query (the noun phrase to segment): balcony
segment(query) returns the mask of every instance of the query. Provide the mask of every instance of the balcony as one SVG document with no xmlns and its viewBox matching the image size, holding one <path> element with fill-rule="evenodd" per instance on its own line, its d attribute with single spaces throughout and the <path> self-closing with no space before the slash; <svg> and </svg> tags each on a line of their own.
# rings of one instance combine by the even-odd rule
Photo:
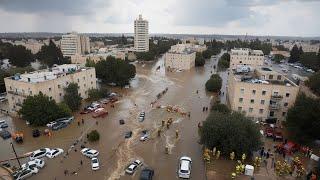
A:
<svg viewBox="0 0 320 180">
<path fill-rule="evenodd" d="M 279 110 L 280 108 L 280 104 L 270 104 L 269 107 L 270 110 Z"/>
<path fill-rule="evenodd" d="M 279 101 L 279 100 L 283 99 L 283 96 L 281 95 L 271 95 L 271 100 Z"/>
<path fill-rule="evenodd" d="M 17 96 L 21 96 L 26 98 L 27 96 L 27 95 L 21 92 L 9 91 L 7 92 L 10 94 L 12 94 Z"/>
</svg>

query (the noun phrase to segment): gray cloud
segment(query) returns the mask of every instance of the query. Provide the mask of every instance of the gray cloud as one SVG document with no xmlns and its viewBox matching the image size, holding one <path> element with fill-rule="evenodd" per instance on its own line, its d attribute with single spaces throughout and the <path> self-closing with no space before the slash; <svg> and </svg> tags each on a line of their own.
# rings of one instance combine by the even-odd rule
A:
<svg viewBox="0 0 320 180">
<path fill-rule="evenodd" d="M 99 7 L 101 4 L 106 5 L 108 4 L 109 0 L 102 1 L 92 0 L 0 0 L 0 9 L 10 12 L 25 13 L 32 13 L 36 14 L 47 13 L 61 13 L 67 15 L 86 15 L 92 13 L 94 13 L 94 9 L 95 7 Z"/>
</svg>

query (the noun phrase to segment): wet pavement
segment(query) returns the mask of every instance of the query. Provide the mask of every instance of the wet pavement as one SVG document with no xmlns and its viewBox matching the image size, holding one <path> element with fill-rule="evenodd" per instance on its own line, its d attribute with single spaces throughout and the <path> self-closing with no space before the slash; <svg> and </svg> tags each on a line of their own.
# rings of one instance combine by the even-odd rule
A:
<svg viewBox="0 0 320 180">
<path fill-rule="evenodd" d="M 192 158 L 192 179 L 205 179 L 205 168 L 202 159 L 202 147 L 199 143 L 198 128 L 198 123 L 204 120 L 210 111 L 203 112 L 201 107 L 209 107 L 211 94 L 205 91 L 205 83 L 210 76 L 212 70 L 214 74 L 213 66 L 218 60 L 208 60 L 205 67 L 199 67 L 183 72 L 165 72 L 163 58 L 159 58 L 156 62 L 148 63 L 144 65 L 136 64 L 137 74 L 131 85 L 130 89 L 113 88 L 112 91 L 120 93 L 123 97 L 116 103 L 114 108 L 105 106 L 109 113 L 108 117 L 93 119 L 91 114 L 83 115 L 77 114 L 73 123 L 66 128 L 58 131 L 54 131 L 52 137 L 42 136 L 36 139 L 31 136 L 32 128 L 27 126 L 21 119 L 12 119 L 4 115 L 1 119 L 6 119 L 10 122 L 9 132 L 20 131 L 24 132 L 25 140 L 23 144 L 14 144 L 19 155 L 44 147 L 54 148 L 56 147 L 63 148 L 66 152 L 76 140 L 80 141 L 69 153 L 67 157 L 59 156 L 54 159 L 46 159 L 46 167 L 30 179 L 40 180 L 47 179 L 113 179 L 139 179 L 141 167 L 133 176 L 124 175 L 124 170 L 129 163 L 136 159 L 142 160 L 143 166 L 152 168 L 155 172 L 154 179 L 177 179 L 178 158 L 185 155 Z M 100 170 L 93 172 L 91 168 L 91 161 L 79 152 L 81 144 L 99 151 Z M 11 139 L 5 141 L 0 139 L 0 160 L 4 160 L 14 156 L 10 145 Z M 191 112 L 190 118 L 177 113 L 166 112 L 166 108 L 156 108 L 157 105 L 176 105 L 184 112 Z M 96 143 L 85 142 L 86 132 L 96 129 L 100 132 L 100 140 Z M 150 139 L 144 142 L 140 142 L 141 130 L 148 130 L 151 134 Z M 161 127 L 162 121 L 172 117 L 173 123 L 169 128 Z M 156 95 L 168 87 L 168 91 L 151 107 L 150 103 L 156 100 Z M 139 122 L 137 117 L 141 111 L 146 111 L 146 117 L 143 122 Z M 222 91 L 226 92 L 226 86 L 227 72 L 222 72 L 224 83 Z M 124 139 L 125 131 L 133 131 L 133 136 L 129 139 Z M 84 124 L 78 126 L 76 121 L 80 121 L 84 118 Z M 126 120 L 124 125 L 119 124 L 120 119 Z M 161 136 L 158 137 L 157 129 L 161 129 Z M 221 101 L 225 103 L 225 96 L 221 96 Z M 169 155 L 165 150 L 165 146 L 169 147 Z M 176 130 L 180 132 L 176 139 Z M 64 170 L 68 170 L 68 175 L 64 174 Z M 26 163 L 26 158 L 20 160 Z M 156 70 L 159 65 L 161 70 Z M 82 159 L 83 165 L 79 164 Z"/>
</svg>

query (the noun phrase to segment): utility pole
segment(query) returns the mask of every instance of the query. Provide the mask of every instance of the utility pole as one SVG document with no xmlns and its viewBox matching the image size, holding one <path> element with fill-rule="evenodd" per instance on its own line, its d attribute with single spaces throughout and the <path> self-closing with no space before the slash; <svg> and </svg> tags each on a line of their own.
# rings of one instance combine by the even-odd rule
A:
<svg viewBox="0 0 320 180">
<path fill-rule="evenodd" d="M 13 144 L 12 142 L 10 143 L 16 158 L 21 169 L 21 164 L 18 157 Z"/>
</svg>

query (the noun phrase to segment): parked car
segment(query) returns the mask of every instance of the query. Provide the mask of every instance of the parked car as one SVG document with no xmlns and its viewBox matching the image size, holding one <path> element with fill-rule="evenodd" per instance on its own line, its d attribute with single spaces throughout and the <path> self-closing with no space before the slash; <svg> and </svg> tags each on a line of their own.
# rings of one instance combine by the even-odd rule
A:
<svg viewBox="0 0 320 180">
<path fill-rule="evenodd" d="M 7 139 L 11 138 L 11 133 L 8 131 L 3 129 L 1 130 L 0 131 L 0 135 L 3 139 Z"/>
<path fill-rule="evenodd" d="M 146 168 L 142 170 L 140 176 L 140 180 L 152 180 L 154 174 L 154 170 L 149 168 Z"/>
<path fill-rule="evenodd" d="M 140 141 L 145 141 L 149 138 L 149 134 L 147 130 L 143 130 L 145 131 L 142 131 L 142 136 L 140 137 Z"/>
<path fill-rule="evenodd" d="M 189 180 L 191 172 L 191 167 L 192 161 L 190 157 L 184 156 L 180 158 L 179 168 L 178 173 L 179 178 L 188 178 Z"/>
<path fill-rule="evenodd" d="M 273 137 L 274 130 L 271 128 L 266 128 L 265 133 L 267 137 Z"/>
<path fill-rule="evenodd" d="M 145 112 L 141 112 L 139 115 L 139 118 L 138 118 L 140 122 L 144 121 L 145 117 Z"/>
<path fill-rule="evenodd" d="M 21 165 L 22 169 L 34 168 L 35 167 L 39 169 L 43 168 L 45 166 L 45 162 L 43 160 L 39 159 L 35 159 L 33 160 L 28 162 L 24 164 Z"/>
<path fill-rule="evenodd" d="M 274 132 L 274 138 L 277 140 L 283 140 L 283 136 L 281 131 L 277 130 Z"/>
<path fill-rule="evenodd" d="M 102 111 L 94 112 L 95 113 L 91 116 L 94 118 L 102 117 L 102 118 L 108 115 L 108 112 L 104 110 L 100 110 Z"/>
<path fill-rule="evenodd" d="M 58 122 L 58 123 L 53 126 L 52 125 L 52 130 L 56 130 L 54 131 L 67 127 L 68 125 L 68 124 L 64 122 Z"/>
<path fill-rule="evenodd" d="M 142 162 L 139 160 L 135 160 L 135 161 L 129 164 L 125 171 L 126 173 L 131 175 L 135 173 L 134 172 L 138 169 L 137 168 L 142 165 Z"/>
<path fill-rule="evenodd" d="M 47 157 L 51 159 L 55 157 L 56 157 L 64 152 L 64 150 L 59 148 L 53 148 L 55 149 L 51 149 L 51 151 L 49 151 L 46 155 Z"/>
<path fill-rule="evenodd" d="M 90 158 L 97 157 L 99 153 L 98 151 L 93 149 L 87 148 L 83 148 L 81 151 L 81 153 L 85 156 L 86 156 Z"/>
<path fill-rule="evenodd" d="M 91 159 L 91 162 L 92 170 L 98 170 L 99 168 L 99 160 L 98 159 L 94 157 L 94 158 Z"/>
<path fill-rule="evenodd" d="M 92 112 L 92 111 L 86 108 L 79 113 L 81 114 L 87 114 L 91 112 Z"/>
<path fill-rule="evenodd" d="M 22 180 L 32 176 L 33 174 L 37 174 L 39 170 L 36 168 L 27 168 L 29 169 L 25 169 L 18 172 L 14 174 L 13 175 L 14 179 L 17 180 Z"/>
<path fill-rule="evenodd" d="M 49 123 L 45 125 L 50 128 L 51 128 L 56 124 L 58 123 L 55 121 L 51 121 L 53 122 L 49 122 Z"/>
<path fill-rule="evenodd" d="M 87 107 L 88 110 L 93 111 L 101 107 L 102 106 L 98 103 L 94 103 L 96 102 L 93 103 Z"/>
<path fill-rule="evenodd" d="M 70 117 L 65 117 L 57 119 L 56 122 L 61 122 L 70 124 L 74 119 L 74 117 L 72 116 Z"/>
<path fill-rule="evenodd" d="M 39 137 L 41 134 L 39 130 L 37 129 L 33 129 L 32 132 L 32 136 L 35 137 Z"/>
<path fill-rule="evenodd" d="M 8 128 L 8 125 L 6 121 L 5 120 L 1 120 L 0 123 L 0 127 L 1 129 Z"/>
<path fill-rule="evenodd" d="M 132 131 L 129 131 L 125 133 L 125 138 L 131 138 L 132 136 Z"/>
<path fill-rule="evenodd" d="M 51 151 L 50 150 L 49 148 L 43 148 L 39 149 L 33 152 L 32 153 L 30 157 L 30 160 L 38 159 L 46 156 L 47 153 Z"/>
</svg>

